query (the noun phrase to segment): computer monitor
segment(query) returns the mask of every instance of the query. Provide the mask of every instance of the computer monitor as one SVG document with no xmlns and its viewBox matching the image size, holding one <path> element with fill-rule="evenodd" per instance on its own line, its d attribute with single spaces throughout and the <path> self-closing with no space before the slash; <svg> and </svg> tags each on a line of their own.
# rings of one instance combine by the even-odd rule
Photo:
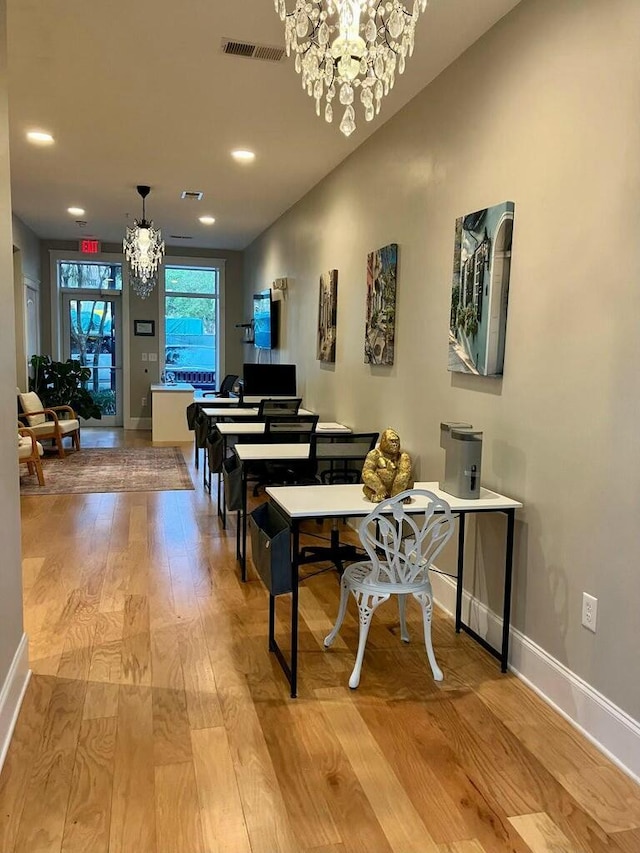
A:
<svg viewBox="0 0 640 853">
<path fill-rule="evenodd" d="M 296 364 L 263 364 L 245 363 L 243 367 L 243 377 L 244 383 L 243 396 L 288 396 L 297 397 L 296 370 Z"/>
</svg>

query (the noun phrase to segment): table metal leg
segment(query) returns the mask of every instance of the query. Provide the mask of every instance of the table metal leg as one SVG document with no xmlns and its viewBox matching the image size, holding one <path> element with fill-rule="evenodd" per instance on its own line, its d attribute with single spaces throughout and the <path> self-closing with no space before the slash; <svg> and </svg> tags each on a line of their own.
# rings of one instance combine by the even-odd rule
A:
<svg viewBox="0 0 640 853">
<path fill-rule="evenodd" d="M 241 566 L 241 578 L 243 582 L 246 581 L 246 553 L 247 531 L 247 480 L 246 467 L 243 463 L 242 468 L 242 508 L 241 513 L 242 517 L 241 522 L 242 525 L 240 562 Z M 238 520 L 238 526 L 240 526 L 240 517 Z"/>
<path fill-rule="evenodd" d="M 458 544 L 457 567 L 456 613 L 455 614 L 455 629 L 458 634 L 462 627 L 462 617 L 463 581 L 464 559 L 465 531 L 465 513 L 458 514 Z"/>
<path fill-rule="evenodd" d="M 220 517 L 222 521 L 222 529 L 226 529 L 226 502 L 224 496 L 224 491 L 221 486 L 222 476 L 222 470 L 218 473 L 217 492 L 217 507 L 218 517 Z M 223 446 L 222 453 L 223 465 L 227 455 L 227 438 L 225 434 L 223 437 Z"/>
<path fill-rule="evenodd" d="M 501 663 L 501 672 L 507 672 L 508 664 L 508 656 L 512 583 L 513 555 L 514 539 L 515 517 L 515 510 L 505 510 L 507 517 L 507 529 L 505 563 L 505 580 L 504 589 L 503 622 Z"/>
<path fill-rule="evenodd" d="M 290 681 L 291 691 L 291 698 L 295 698 L 297 694 L 298 647 L 298 627 L 299 605 L 299 524 L 297 520 L 293 520 L 292 525 L 292 549 L 291 572 L 292 597 L 291 604 L 291 677 Z"/>
<path fill-rule="evenodd" d="M 269 639 L 268 646 L 270 653 L 276 650 L 275 636 L 275 597 L 270 592 L 269 599 Z"/>
</svg>

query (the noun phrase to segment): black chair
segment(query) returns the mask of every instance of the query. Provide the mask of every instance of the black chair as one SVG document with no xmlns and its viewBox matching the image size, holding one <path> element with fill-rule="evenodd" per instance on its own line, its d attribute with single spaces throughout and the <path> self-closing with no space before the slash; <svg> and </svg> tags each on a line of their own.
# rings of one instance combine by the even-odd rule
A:
<svg viewBox="0 0 640 853">
<path fill-rule="evenodd" d="M 362 470 L 367 454 L 375 448 L 380 433 L 355 433 L 340 435 L 329 435 L 315 434 L 312 438 L 311 444 L 310 463 L 315 465 L 317 480 L 323 484 L 352 484 L 360 482 Z M 305 546 L 300 553 L 300 564 L 314 563 L 331 561 L 341 575 L 344 570 L 344 563 L 356 561 L 362 557 L 362 552 L 355 546 L 347 544 L 340 544 L 338 522 L 336 518 L 331 520 L 330 542 L 329 546 Z M 306 576 L 308 577 L 328 570 L 322 569 Z"/>
<path fill-rule="evenodd" d="M 305 443 L 310 445 L 315 431 L 319 416 L 314 414 L 311 415 L 273 415 L 265 417 L 265 428 L 263 436 L 263 443 Z M 298 462 L 288 461 L 280 463 L 266 460 L 259 468 L 254 467 L 254 476 L 257 480 L 254 486 L 253 493 L 256 497 L 261 486 L 270 485 L 288 485 L 301 484 L 308 478 L 310 466 L 313 464 L 310 458 Z"/>
<path fill-rule="evenodd" d="M 216 391 L 206 391 L 201 395 L 204 397 L 212 397 L 228 398 L 233 388 L 239 377 L 235 374 L 227 374 L 222 381 L 220 388 Z"/>
<path fill-rule="evenodd" d="M 271 442 L 291 443 L 292 442 L 307 443 L 311 444 L 311 439 L 315 432 L 319 417 L 317 414 L 302 415 L 298 414 L 279 414 L 265 416 L 265 428 L 264 435 L 266 441 Z"/>
<path fill-rule="evenodd" d="M 275 399 L 267 398 L 261 400 L 258 409 L 258 417 L 261 419 L 271 416 L 286 415 L 297 415 L 302 402 L 302 398 Z"/>
<path fill-rule="evenodd" d="M 362 468 L 367 455 L 375 446 L 379 436 L 378 431 L 368 433 L 354 433 L 335 435 L 314 434 L 311 445 L 311 457 L 317 464 L 318 474 L 321 484 L 348 484 L 359 483 L 361 479 Z"/>
</svg>

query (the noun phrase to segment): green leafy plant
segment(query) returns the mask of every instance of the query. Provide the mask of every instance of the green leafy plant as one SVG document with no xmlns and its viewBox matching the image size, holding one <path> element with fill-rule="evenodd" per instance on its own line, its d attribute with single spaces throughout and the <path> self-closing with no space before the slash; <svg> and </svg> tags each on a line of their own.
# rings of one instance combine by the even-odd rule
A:
<svg viewBox="0 0 640 853">
<path fill-rule="evenodd" d="M 479 325 L 479 320 L 476 307 L 472 304 L 458 308 L 456 324 L 458 328 L 462 329 L 467 337 L 473 337 L 477 334 Z"/>
<path fill-rule="evenodd" d="M 30 360 L 32 375 L 29 381 L 29 389 L 37 393 L 45 407 L 64 405 L 70 405 L 77 415 L 84 419 L 101 419 L 103 413 L 84 384 L 91 379 L 92 372 L 90 368 L 82 366 L 79 361 L 69 359 L 64 362 L 55 361 L 46 355 L 33 355 Z"/>
</svg>

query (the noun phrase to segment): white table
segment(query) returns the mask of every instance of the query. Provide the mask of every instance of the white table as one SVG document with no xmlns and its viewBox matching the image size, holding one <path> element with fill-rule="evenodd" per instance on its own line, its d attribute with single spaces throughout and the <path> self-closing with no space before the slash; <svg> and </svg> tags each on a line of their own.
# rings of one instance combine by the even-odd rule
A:
<svg viewBox="0 0 640 853">
<path fill-rule="evenodd" d="M 192 437 L 185 418 L 186 407 L 193 401 L 194 387 L 188 383 L 175 383 L 171 384 L 152 384 L 150 388 L 152 400 L 152 441 L 153 445 L 172 444 L 191 441 Z"/>
<path fill-rule="evenodd" d="M 227 409 L 243 407 L 242 401 L 237 396 L 219 397 L 214 395 L 204 396 L 203 392 L 197 390 L 194 392 L 193 399 L 189 402 L 194 403 L 198 406 L 200 411 L 206 407 L 224 408 Z M 194 438 L 194 456 L 196 469 L 199 469 L 199 450 L 198 446 L 197 429 Z"/>
<path fill-rule="evenodd" d="M 260 421 L 247 422 L 225 423 L 217 424 L 217 428 L 223 439 L 223 458 L 227 457 L 227 442 L 229 437 L 259 436 L 264 435 L 266 424 Z M 318 422 L 316 426 L 316 432 L 327 435 L 333 435 L 350 434 L 353 430 L 342 424 L 334 422 Z M 226 526 L 226 506 L 223 494 L 221 499 L 220 478 L 218 478 L 218 514 L 222 521 L 223 530 Z M 308 458 L 309 452 L 309 445 L 304 445 L 307 449 L 307 456 L 302 458 Z M 264 450 L 267 445 L 262 444 L 263 452 L 262 459 L 264 459 Z"/>
<path fill-rule="evenodd" d="M 258 414 L 258 409 L 254 407 L 227 406 L 223 405 L 219 406 L 217 404 L 212 407 L 203 406 L 202 411 L 205 416 L 211 419 L 226 417 L 242 419 L 245 418 L 256 418 Z"/>
<path fill-rule="evenodd" d="M 462 629 L 500 660 L 503 673 L 507 671 L 511 596 L 515 511 L 523 506 L 521 502 L 483 488 L 478 499 L 469 500 L 458 498 L 442 491 L 437 482 L 418 482 L 414 488 L 428 490 L 449 503 L 453 512 L 458 514 L 458 568 L 455 627 L 457 633 Z M 462 608 L 465 520 L 468 513 L 504 512 L 507 519 L 504 586 L 502 647 L 497 651 L 467 625 L 462 622 Z M 363 497 L 362 486 L 358 485 L 332 485 L 268 487 L 265 492 L 291 526 L 292 538 L 291 582 L 292 594 L 290 664 L 275 640 L 275 598 L 270 594 L 269 621 L 269 648 L 274 652 L 290 683 L 292 698 L 297 694 L 298 608 L 299 562 L 299 529 L 302 521 L 328 517 L 363 517 L 373 509 L 374 505 Z M 423 499 L 406 506 L 408 512 L 420 510 L 425 505 Z"/>
</svg>

